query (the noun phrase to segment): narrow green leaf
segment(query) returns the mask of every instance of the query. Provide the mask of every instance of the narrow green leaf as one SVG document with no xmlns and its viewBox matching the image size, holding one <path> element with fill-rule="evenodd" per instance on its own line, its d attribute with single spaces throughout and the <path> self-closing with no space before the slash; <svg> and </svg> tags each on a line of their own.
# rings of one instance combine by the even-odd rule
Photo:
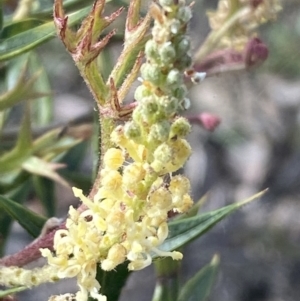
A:
<svg viewBox="0 0 300 301">
<path fill-rule="evenodd" d="M 140 43 L 130 48 L 130 52 L 127 48 L 127 51 L 124 50 L 120 56 L 118 61 L 114 68 L 114 69 L 111 74 L 114 74 L 114 79 L 116 87 L 120 87 L 126 77 L 132 68 L 133 66 L 136 61 L 138 54 L 143 48 L 146 42 L 147 42 L 149 38 L 147 35 Z"/>
<path fill-rule="evenodd" d="M 6 197 L 16 200 L 20 203 L 23 203 L 27 198 L 31 188 L 30 182 L 25 180 L 21 182 L 17 181 L 19 180 L 18 178 L 14 184 L 15 185 L 11 185 L 10 189 L 5 189 L 10 187 L 3 187 L 2 183 L 0 183 L 0 194 L 5 194 Z M 11 226 L 13 220 L 12 219 L 4 210 L 0 210 L 0 226 L 1 224 L 0 231 L 0 257 L 4 255 L 4 251 L 6 243 L 6 240 L 9 235 Z M 5 177 L 0 177 L 2 182 L 3 178 Z"/>
<path fill-rule="evenodd" d="M 256 199 L 262 196 L 267 190 L 264 190 L 244 201 L 227 206 L 217 210 L 206 213 L 201 214 L 197 216 L 188 218 L 181 220 L 176 220 L 169 223 L 169 235 L 165 242 L 161 245 L 159 249 L 165 251 L 169 251 L 177 249 L 185 245 L 191 241 L 204 234 L 211 228 L 226 217 L 234 212 L 238 209 Z M 152 256 L 157 258 L 157 255 Z"/>
<path fill-rule="evenodd" d="M 33 156 L 28 159 L 22 164 L 22 168 L 28 172 L 37 175 L 42 176 L 57 182 L 64 186 L 69 187 L 69 185 L 56 171 L 57 169 L 66 167 L 65 166 L 65 164 L 52 162 L 48 162 L 38 157 Z"/>
<path fill-rule="evenodd" d="M 32 143 L 31 136 L 31 127 L 30 122 L 31 124 L 30 115 L 29 104 L 26 104 L 25 111 L 18 138 L 16 146 L 10 151 L 4 154 L 0 158 L 0 163 L 1 169 L 0 173 L 6 173 L 12 171 L 16 169 L 20 169 L 20 167 L 25 160 L 30 157 L 31 151 L 31 147 Z"/>
<path fill-rule="evenodd" d="M 73 137 L 67 136 L 63 136 L 65 137 L 62 137 L 58 140 L 51 146 L 42 150 L 39 152 L 39 156 L 44 158 L 48 161 L 59 160 L 70 150 L 81 142 L 81 140 L 77 139 L 76 141 Z"/>
<path fill-rule="evenodd" d="M 6 290 L 1 290 L 0 293 L 0 298 L 2 298 L 6 296 L 20 292 L 24 290 L 28 289 L 28 288 L 24 286 L 20 286 L 20 287 L 11 288 Z"/>
<path fill-rule="evenodd" d="M 197 273 L 185 284 L 181 290 L 177 301 L 206 301 L 209 296 L 216 277 L 219 265 L 219 256 L 215 255 L 210 263 L 203 268 Z"/>
<path fill-rule="evenodd" d="M 34 140 L 33 145 L 33 152 L 35 153 L 40 151 L 48 147 L 54 146 L 52 145 L 57 142 L 59 138 L 63 131 L 63 128 L 59 127 L 61 128 L 57 128 L 50 130 L 43 134 L 39 137 Z"/>
<path fill-rule="evenodd" d="M 43 177 L 33 175 L 32 177 L 35 190 L 35 191 L 47 214 L 47 217 L 50 217 L 55 216 L 55 193 L 54 189 L 55 189 L 54 183 L 53 181 Z"/>
<path fill-rule="evenodd" d="M 46 218 L 35 213 L 27 208 L 8 198 L 0 195 L 0 208 L 3 210 L 15 220 L 30 234 L 34 237 L 37 237 L 40 233 L 41 230 L 43 226 L 46 221 Z"/>
<path fill-rule="evenodd" d="M 177 299 L 178 294 L 180 286 L 179 283 L 180 270 L 181 266 L 181 261 L 172 260 L 171 256 L 154 261 L 155 272 L 156 278 L 156 282 L 154 291 L 152 301 L 173 301 Z"/>
<path fill-rule="evenodd" d="M 64 8 L 65 10 L 69 11 L 73 11 L 81 9 L 88 6 L 91 7 L 91 4 L 95 1 L 93 0 L 84 0 L 86 1 L 78 0 L 68 0 L 63 2 Z M 39 7 L 39 9 L 38 9 L 31 14 L 31 16 L 36 17 L 41 17 L 48 16 L 52 15 L 53 11 L 53 1 L 48 1 L 45 3 L 44 1 L 44 5 Z M 112 0 L 106 0 L 106 2 L 110 2 Z"/>
<path fill-rule="evenodd" d="M 39 70 L 39 75 L 36 79 L 33 86 L 34 90 L 48 95 L 46 96 L 35 99 L 32 105 L 34 109 L 33 115 L 34 117 L 34 123 L 40 126 L 46 126 L 52 120 L 53 110 L 53 97 L 51 88 L 47 73 L 44 68 L 39 59 L 36 53 L 32 51 L 29 60 L 29 65 L 28 67 L 32 74 L 36 73 L 36 70 Z"/>
<path fill-rule="evenodd" d="M 17 34 L 7 39 L 0 41 L 0 61 L 7 60 L 26 52 L 54 37 L 55 37 L 55 26 L 52 20 L 44 24 Z M 75 24 L 83 18 L 90 11 L 90 7 L 87 7 L 79 11 L 73 13 L 69 15 L 68 23 L 70 26 Z"/>
<path fill-rule="evenodd" d="M 1 257 L 4 256 L 6 241 L 7 237 L 9 236 L 11 225 L 13 220 L 12 219 L 9 215 L 2 211 L 0 213 L 0 226 L 1 224 L 0 233 L 0 255 Z"/>
<path fill-rule="evenodd" d="M 2 32 L 1 30 L 0 39 L 2 40 L 7 39 L 15 35 L 31 29 L 35 27 L 39 26 L 45 23 L 45 21 L 37 19 L 28 19 L 26 20 L 25 20 L 14 22 L 10 24 L 3 28 Z"/>
<path fill-rule="evenodd" d="M 27 63 L 28 63 L 27 59 L 23 59 L 23 66 L 19 69 L 20 75 L 19 73 L 15 79 L 15 85 L 9 90 L 5 93 L 0 95 L 0 110 L 3 110 L 11 108 L 16 104 L 20 102 L 25 99 L 32 99 L 40 97 L 44 94 L 42 92 L 38 93 L 33 90 L 36 85 L 37 80 L 41 77 L 41 71 L 35 71 L 30 79 L 26 79 L 27 75 Z"/>
<path fill-rule="evenodd" d="M 127 269 L 128 262 L 125 262 L 125 263 L 118 265 L 114 270 L 110 271 L 104 271 L 99 267 L 97 271 L 97 274 L 96 279 L 101 283 L 101 287 L 100 292 L 107 297 L 107 301 L 118 301 L 122 289 L 125 284 L 127 279 L 131 272 Z M 91 298 L 89 298 L 89 301 L 94 300 Z"/>
</svg>

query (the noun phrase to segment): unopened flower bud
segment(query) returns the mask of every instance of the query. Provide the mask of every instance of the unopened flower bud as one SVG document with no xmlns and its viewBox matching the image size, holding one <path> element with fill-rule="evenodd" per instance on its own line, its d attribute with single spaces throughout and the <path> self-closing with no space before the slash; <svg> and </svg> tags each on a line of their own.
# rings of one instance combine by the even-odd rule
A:
<svg viewBox="0 0 300 301">
<path fill-rule="evenodd" d="M 110 169 L 116 170 L 123 165 L 124 161 L 124 156 L 122 150 L 115 148 L 110 148 L 105 154 L 103 158 L 104 166 Z"/>
<path fill-rule="evenodd" d="M 150 129 L 149 135 L 153 140 L 157 140 L 161 142 L 163 142 L 167 140 L 169 136 L 170 128 L 170 124 L 168 121 L 164 120 L 164 121 L 153 124 Z"/>
<path fill-rule="evenodd" d="M 180 100 L 184 98 L 186 96 L 187 92 L 187 90 L 185 86 L 184 85 L 180 85 L 182 86 L 177 87 L 174 92 L 173 95 L 176 98 Z"/>
<path fill-rule="evenodd" d="M 106 271 L 109 271 L 113 269 L 118 265 L 124 262 L 126 257 L 126 249 L 120 244 L 114 244 L 109 250 L 106 259 L 102 261 L 101 266 L 102 269 Z"/>
<path fill-rule="evenodd" d="M 157 102 L 159 106 L 159 111 L 165 116 L 171 116 L 175 114 L 178 110 L 178 99 L 177 99 L 174 97 L 162 96 L 164 97 L 159 97 L 157 100 Z"/>
<path fill-rule="evenodd" d="M 166 143 L 164 143 L 157 147 L 157 148 L 154 152 L 154 160 L 151 165 L 155 172 L 159 173 L 165 168 L 166 164 L 172 160 L 172 153 L 173 151 L 171 147 Z"/>
<path fill-rule="evenodd" d="M 173 19 L 170 22 L 170 30 L 172 34 L 177 35 L 179 32 L 181 28 L 181 24 L 179 20 Z"/>
<path fill-rule="evenodd" d="M 152 40 L 148 40 L 145 46 L 145 55 L 150 59 L 152 59 L 156 61 L 159 59 L 158 51 L 158 47 L 157 43 L 154 40 L 150 39 Z"/>
<path fill-rule="evenodd" d="M 149 81 L 156 85 L 159 85 L 163 83 L 164 77 L 162 73 L 161 74 L 161 70 L 158 65 L 146 63 L 142 65 L 141 70 L 141 74 L 143 78 L 144 79 Z"/>
<path fill-rule="evenodd" d="M 167 42 L 160 46 L 159 51 L 160 59 L 161 61 L 164 65 L 167 64 L 171 63 L 174 59 L 176 55 L 175 49 L 170 41 Z"/>
<path fill-rule="evenodd" d="M 164 187 L 159 187 L 159 188 L 155 190 L 149 195 L 148 202 L 150 206 L 154 206 L 160 209 L 164 209 L 169 207 L 172 203 L 172 195 L 168 189 Z"/>
<path fill-rule="evenodd" d="M 209 113 L 203 113 L 199 115 L 188 119 L 192 122 L 197 121 L 195 122 L 200 122 L 200 125 L 205 129 L 210 131 L 214 131 L 216 127 L 220 124 L 221 120 L 219 117 L 213 114 Z"/>
<path fill-rule="evenodd" d="M 172 69 L 168 74 L 166 80 L 166 84 L 171 85 L 176 85 L 177 83 L 178 87 L 182 82 L 182 74 L 179 70 L 175 69 Z"/>
<path fill-rule="evenodd" d="M 180 38 L 180 42 L 179 40 L 176 44 L 176 54 L 179 59 L 180 59 L 182 55 L 186 55 L 190 48 L 190 40 L 186 37 L 185 36 Z"/>
<path fill-rule="evenodd" d="M 134 94 L 134 96 L 135 100 L 139 102 L 145 97 L 147 97 L 151 95 L 151 91 L 144 85 L 140 85 L 139 88 L 138 86 Z"/>
<path fill-rule="evenodd" d="M 159 108 L 155 98 L 155 97 L 147 97 L 142 100 L 140 108 L 141 108 L 141 114 L 143 121 L 147 122 L 148 123 L 152 123 L 155 119 L 155 112 L 156 114 Z"/>
<path fill-rule="evenodd" d="M 145 175 L 145 171 L 142 164 L 141 163 L 137 163 L 135 162 L 125 167 L 123 171 L 123 184 L 131 189 L 131 186 L 137 185 L 140 181 L 144 179 Z"/>
<path fill-rule="evenodd" d="M 135 141 L 139 140 L 139 139 L 141 136 L 141 131 L 140 127 L 136 122 L 132 121 L 131 122 L 127 122 L 124 126 L 124 133 L 126 137 Z"/>
<path fill-rule="evenodd" d="M 191 127 L 188 121 L 183 117 L 179 117 L 172 123 L 170 132 L 169 137 L 171 139 L 175 137 L 183 138 L 184 137 L 190 132 L 191 128 Z"/>
<path fill-rule="evenodd" d="M 179 8 L 177 14 L 178 19 L 180 19 L 183 23 L 187 23 L 192 17 L 192 15 L 191 8 L 187 6 L 183 6 Z"/>
</svg>

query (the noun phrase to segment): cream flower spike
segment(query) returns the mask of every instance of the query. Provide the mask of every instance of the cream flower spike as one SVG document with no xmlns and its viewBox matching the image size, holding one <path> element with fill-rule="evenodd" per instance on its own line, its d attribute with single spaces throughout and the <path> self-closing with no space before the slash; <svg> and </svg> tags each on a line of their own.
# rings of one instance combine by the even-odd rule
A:
<svg viewBox="0 0 300 301">
<path fill-rule="evenodd" d="M 183 257 L 179 252 L 166 252 L 158 249 L 168 235 L 168 227 L 167 220 L 169 211 L 185 212 L 191 207 L 192 201 L 189 195 L 190 187 L 188 179 L 180 175 L 172 176 L 173 173 L 182 167 L 190 155 L 192 149 L 185 139 L 191 128 L 187 120 L 179 115 L 180 111 L 185 108 L 188 101 L 184 81 L 184 71 L 191 66 L 190 42 L 186 34 L 187 25 L 191 17 L 191 9 L 183 1 L 161 0 L 156 4 L 152 4 L 151 10 L 154 21 L 151 39 L 145 44 L 145 53 L 146 61 L 141 68 L 142 83 L 135 92 L 135 98 L 138 103 L 133 112 L 132 119 L 122 125 L 117 126 L 111 135 L 111 141 L 115 146 L 107 150 L 103 157 L 100 186 L 93 200 L 85 196 L 80 189 L 73 188 L 74 195 L 87 207 L 86 211 L 79 213 L 71 207 L 66 225 L 68 229 L 56 231 L 54 242 L 54 252 L 42 250 L 43 256 L 47 257 L 49 264 L 58 271 L 59 278 L 76 277 L 80 290 L 76 295 L 76 300 L 85 301 L 90 296 L 99 300 L 107 300 L 99 293 L 100 285 L 96 279 L 96 269 L 99 264 L 104 271 L 113 270 L 118 265 L 128 260 L 130 270 L 139 270 L 151 264 L 153 254 L 160 256 L 170 256 L 177 261 Z"/>
</svg>

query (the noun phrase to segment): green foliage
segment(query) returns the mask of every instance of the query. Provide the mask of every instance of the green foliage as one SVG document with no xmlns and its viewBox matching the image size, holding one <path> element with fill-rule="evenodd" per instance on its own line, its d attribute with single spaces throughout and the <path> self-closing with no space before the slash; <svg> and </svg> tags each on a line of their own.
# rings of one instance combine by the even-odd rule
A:
<svg viewBox="0 0 300 301">
<path fill-rule="evenodd" d="M 216 254 L 209 264 L 204 267 L 198 272 L 188 281 L 185 284 L 182 288 L 178 297 L 177 301 L 206 301 L 209 296 L 216 277 L 217 272 L 219 264 L 219 258 Z"/>
<path fill-rule="evenodd" d="M 40 233 L 43 226 L 46 221 L 46 218 L 39 215 L 33 212 L 25 207 L 10 199 L 2 196 L 0 194 L 0 206 L 1 210 L 5 212 L 11 216 L 14 220 L 18 221 L 21 226 L 25 229 L 26 229 L 29 234 L 36 238 Z"/>
<path fill-rule="evenodd" d="M 38 236 L 46 219 L 41 216 L 30 211 L 23 204 L 27 199 L 29 193 L 38 197 L 48 217 L 55 216 L 55 182 L 69 187 L 70 183 L 85 183 L 86 179 L 81 177 L 78 173 L 79 164 L 86 151 L 80 152 L 72 173 L 76 172 L 76 176 L 70 174 L 71 170 L 66 169 L 67 181 L 56 170 L 67 166 L 59 161 L 63 160 L 68 161 L 68 152 L 83 141 L 79 133 L 76 137 L 64 132 L 63 127 L 52 129 L 53 109 L 53 95 L 46 70 L 41 62 L 39 55 L 34 50 L 38 46 L 55 37 L 55 29 L 52 17 L 52 4 L 48 1 L 41 1 L 37 7 L 15 20 L 13 15 L 3 15 L 3 11 L 10 11 L 7 7 L 10 3 L 1 1 L 0 10 L 1 31 L 0 36 L 0 49 L 1 73 L 4 77 L 0 79 L 0 206 L 0 227 L 1 231 L 0 250 L 2 251 L 9 233 L 12 220 L 16 220 L 34 237 Z M 70 12 L 69 25 L 75 25 L 85 16 L 90 9 L 91 1 L 85 1 L 71 0 L 66 2 L 66 6 Z M 20 124 L 11 126 L 17 112 L 22 115 Z"/>
</svg>

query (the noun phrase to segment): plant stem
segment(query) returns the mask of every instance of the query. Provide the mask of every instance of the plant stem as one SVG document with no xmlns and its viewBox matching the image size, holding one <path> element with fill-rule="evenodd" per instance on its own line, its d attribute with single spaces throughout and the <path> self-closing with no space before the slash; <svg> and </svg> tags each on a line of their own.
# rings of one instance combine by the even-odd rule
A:
<svg viewBox="0 0 300 301">
<path fill-rule="evenodd" d="M 221 26 L 219 30 L 213 31 L 212 31 L 201 46 L 197 52 L 195 56 L 195 61 L 196 63 L 200 62 L 210 53 L 218 46 L 218 44 L 223 36 L 231 29 L 235 26 L 237 21 L 249 13 L 249 7 L 246 7 L 246 8 L 239 10 L 234 14 Z"/>
</svg>

